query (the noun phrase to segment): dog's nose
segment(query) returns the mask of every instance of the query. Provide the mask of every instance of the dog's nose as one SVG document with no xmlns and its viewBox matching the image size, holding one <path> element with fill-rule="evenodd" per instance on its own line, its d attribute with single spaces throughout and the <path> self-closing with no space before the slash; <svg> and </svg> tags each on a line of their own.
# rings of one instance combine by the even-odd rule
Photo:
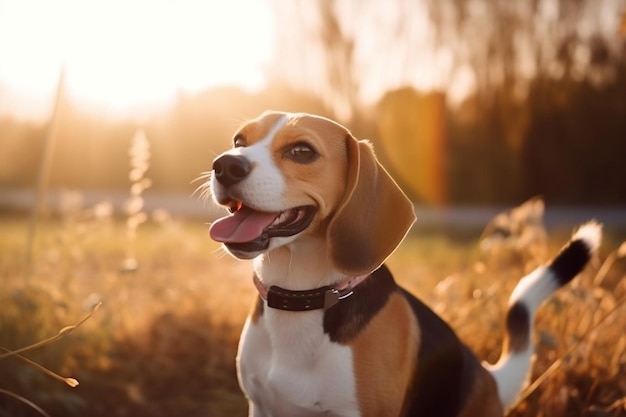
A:
<svg viewBox="0 0 626 417">
<path fill-rule="evenodd" d="M 242 156 L 228 155 L 222 155 L 214 160 L 213 165 L 214 176 L 218 182 L 225 186 L 231 186 L 243 180 L 251 172 L 251 165 L 248 159 Z"/>
</svg>

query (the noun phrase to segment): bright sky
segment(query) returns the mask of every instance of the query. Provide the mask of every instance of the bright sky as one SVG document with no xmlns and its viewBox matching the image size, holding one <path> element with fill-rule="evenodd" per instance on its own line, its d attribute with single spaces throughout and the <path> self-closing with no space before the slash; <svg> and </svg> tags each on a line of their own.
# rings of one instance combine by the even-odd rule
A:
<svg viewBox="0 0 626 417">
<path fill-rule="evenodd" d="M 265 75 L 264 68 L 270 59 L 274 43 L 273 14 L 263 0 L 0 0 L 0 112 L 10 111 L 20 115 L 45 116 L 49 111 L 61 68 L 65 66 L 67 91 L 71 97 L 105 111 L 116 112 L 131 111 L 143 105 L 165 105 L 178 91 L 195 92 L 220 84 L 236 84 L 249 89 L 262 87 Z"/>
</svg>

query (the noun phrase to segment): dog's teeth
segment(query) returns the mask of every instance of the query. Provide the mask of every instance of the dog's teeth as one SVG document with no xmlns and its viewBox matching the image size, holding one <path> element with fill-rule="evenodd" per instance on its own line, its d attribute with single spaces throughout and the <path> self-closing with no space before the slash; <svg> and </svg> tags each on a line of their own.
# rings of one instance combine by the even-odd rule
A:
<svg viewBox="0 0 626 417">
<path fill-rule="evenodd" d="M 287 213 L 285 212 L 283 212 L 274 220 L 273 225 L 276 225 L 281 223 L 285 221 L 287 217 Z"/>
<path fill-rule="evenodd" d="M 279 214 L 272 224 L 272 226 L 275 226 L 284 223 L 289 220 L 293 213 L 293 210 L 286 210 Z"/>
</svg>

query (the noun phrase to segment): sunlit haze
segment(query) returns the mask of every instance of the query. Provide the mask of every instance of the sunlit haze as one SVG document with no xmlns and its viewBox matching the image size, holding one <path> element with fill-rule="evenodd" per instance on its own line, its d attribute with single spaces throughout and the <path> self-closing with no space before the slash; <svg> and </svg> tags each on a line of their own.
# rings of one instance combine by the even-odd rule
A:
<svg viewBox="0 0 626 417">
<path fill-rule="evenodd" d="M 265 77 L 264 68 L 272 53 L 273 37 L 273 15 L 263 0 L 202 1 L 100 0 L 95 1 L 75 0 L 0 0 L 0 111 L 28 117 L 41 117 L 48 114 L 62 67 L 65 68 L 66 92 L 72 99 L 97 110 L 116 113 L 131 112 L 146 106 L 157 107 L 167 104 L 179 91 L 193 93 L 216 85 L 233 84 L 250 90 L 261 87 Z"/>
</svg>

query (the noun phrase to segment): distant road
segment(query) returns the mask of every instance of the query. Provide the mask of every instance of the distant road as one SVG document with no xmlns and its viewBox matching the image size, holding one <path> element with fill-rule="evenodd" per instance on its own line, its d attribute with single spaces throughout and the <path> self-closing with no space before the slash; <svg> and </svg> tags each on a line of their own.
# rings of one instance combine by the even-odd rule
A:
<svg viewBox="0 0 626 417">
<path fill-rule="evenodd" d="M 433 226 L 458 226 L 483 227 L 497 214 L 509 208 L 504 206 L 484 206 L 436 208 L 423 206 L 417 206 L 416 211 L 419 224 Z M 547 227 L 571 227 L 591 219 L 597 220 L 610 227 L 626 227 L 626 207 L 574 206 L 552 206 L 547 203 L 544 221 Z M 202 202 L 197 196 L 187 196 L 183 194 L 152 192 L 148 191 L 144 193 L 145 209 L 149 213 L 156 209 L 164 209 L 177 217 L 201 218 L 209 221 L 225 213 L 211 202 Z M 8 211 L 30 211 L 34 205 L 36 196 L 34 191 L 26 189 L 12 189 L 10 190 L 0 190 L 0 213 Z M 108 191 L 98 190 L 79 193 L 83 207 L 88 208 L 107 200 L 113 205 L 116 214 L 123 214 L 123 206 L 129 194 L 121 190 Z M 62 206 L 63 192 L 52 192 L 47 199 L 47 207 L 55 212 Z"/>
</svg>

